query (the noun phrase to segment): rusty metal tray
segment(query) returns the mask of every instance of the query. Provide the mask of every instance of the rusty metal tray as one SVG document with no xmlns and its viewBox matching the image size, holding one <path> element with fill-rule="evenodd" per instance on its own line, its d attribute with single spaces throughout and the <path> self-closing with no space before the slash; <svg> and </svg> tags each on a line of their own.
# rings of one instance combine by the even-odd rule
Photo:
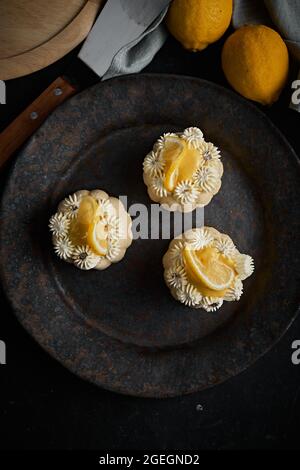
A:
<svg viewBox="0 0 300 470">
<path fill-rule="evenodd" d="M 292 149 L 280 133 L 256 107 L 228 90 L 208 82 L 192 78 L 163 75 L 138 75 L 113 79 L 96 86 L 74 97 L 54 112 L 18 157 L 10 176 L 2 199 L 0 240 L 1 274 L 5 289 L 19 320 L 44 349 L 73 372 L 98 385 L 118 392 L 141 396 L 165 397 L 189 393 L 220 383 L 245 369 L 270 348 L 287 329 L 296 315 L 299 303 L 299 258 L 298 245 L 300 186 L 299 163 Z M 176 131 L 192 125 L 200 126 L 208 138 L 221 148 L 225 170 L 221 190 L 205 210 L 205 223 L 229 234 L 241 250 L 253 255 L 256 265 L 255 274 L 245 282 L 245 292 L 240 302 L 228 304 L 216 313 L 208 313 L 187 308 L 174 301 L 163 281 L 162 258 L 169 240 L 135 240 L 123 261 L 102 272 L 82 272 L 54 257 L 47 226 L 49 217 L 64 196 L 80 188 L 101 188 L 116 196 L 127 195 L 129 204 L 140 202 L 151 206 L 142 178 L 142 160 L 157 137 L 165 131 Z"/>
</svg>

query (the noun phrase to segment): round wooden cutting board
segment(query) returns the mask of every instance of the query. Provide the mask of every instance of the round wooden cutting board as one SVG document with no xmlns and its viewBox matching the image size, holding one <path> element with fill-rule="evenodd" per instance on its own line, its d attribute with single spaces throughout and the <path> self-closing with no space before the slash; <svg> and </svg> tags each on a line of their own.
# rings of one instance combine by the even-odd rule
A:
<svg viewBox="0 0 300 470">
<path fill-rule="evenodd" d="M 104 1 L 100 0 L 24 0 L 1 0 L 0 5 L 0 80 L 6 80 L 29 74 L 45 67 L 62 57 L 84 40 L 91 28 L 98 12 Z"/>
</svg>

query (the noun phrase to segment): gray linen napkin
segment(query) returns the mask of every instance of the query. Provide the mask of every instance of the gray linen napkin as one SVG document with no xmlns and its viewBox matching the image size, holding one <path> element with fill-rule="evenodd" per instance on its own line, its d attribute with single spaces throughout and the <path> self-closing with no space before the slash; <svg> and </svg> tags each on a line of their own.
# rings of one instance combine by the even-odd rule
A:
<svg viewBox="0 0 300 470">
<path fill-rule="evenodd" d="M 233 23 L 234 29 L 246 24 L 264 24 L 277 29 L 285 41 L 291 54 L 300 62 L 300 0 L 264 0 L 263 2 L 260 0 L 234 0 Z M 290 107 L 300 112 L 300 104 L 291 103 Z M 300 71 L 298 77 L 300 80 Z"/>
<path fill-rule="evenodd" d="M 167 31 L 162 22 L 169 8 L 166 8 L 154 21 L 146 30 L 146 31 L 135 40 L 125 46 L 115 55 L 109 68 L 102 78 L 104 80 L 120 75 L 127 74 L 136 73 L 140 71 L 150 63 L 155 55 L 163 45 L 168 35 Z"/>
</svg>

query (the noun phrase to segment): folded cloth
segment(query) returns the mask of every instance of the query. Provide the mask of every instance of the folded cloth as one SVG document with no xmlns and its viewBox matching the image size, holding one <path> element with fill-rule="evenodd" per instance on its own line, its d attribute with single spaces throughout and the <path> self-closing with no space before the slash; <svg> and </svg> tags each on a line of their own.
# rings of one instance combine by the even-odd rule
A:
<svg viewBox="0 0 300 470">
<path fill-rule="evenodd" d="M 234 28 L 238 28 L 246 24 L 264 24 L 278 30 L 285 41 L 291 54 L 300 62 L 300 0 L 264 0 L 263 2 L 260 0 L 234 0 L 233 23 Z M 291 103 L 291 107 L 300 112 L 300 105 L 296 105 L 295 103 Z M 299 77 L 300 80 L 300 72 Z"/>
<path fill-rule="evenodd" d="M 165 27 L 162 22 L 169 8 L 166 8 L 143 33 L 137 39 L 126 45 L 115 55 L 109 68 L 102 78 L 104 80 L 117 76 L 127 74 L 136 73 L 140 71 L 150 63 L 155 55 L 165 42 L 168 34 Z"/>
</svg>

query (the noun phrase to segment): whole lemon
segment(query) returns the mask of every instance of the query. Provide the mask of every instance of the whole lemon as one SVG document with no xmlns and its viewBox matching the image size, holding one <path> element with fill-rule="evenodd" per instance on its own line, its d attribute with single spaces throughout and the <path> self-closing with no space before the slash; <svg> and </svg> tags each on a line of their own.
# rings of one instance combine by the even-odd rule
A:
<svg viewBox="0 0 300 470">
<path fill-rule="evenodd" d="M 222 66 L 226 77 L 228 81 L 235 90 L 245 97 L 265 105 L 269 105 L 275 102 L 278 98 L 282 89 L 287 81 L 289 68 L 289 59 L 287 47 L 278 33 L 272 29 L 263 25 L 248 25 L 240 28 L 231 35 L 225 42 L 222 53 Z"/>
<path fill-rule="evenodd" d="M 224 33 L 228 27 L 231 21 L 233 4 L 232 0 L 173 0 L 168 12 L 166 23 L 169 30 L 174 37 L 187 49 L 195 51 L 200 51 L 204 49 L 210 44 L 218 40 Z"/>
</svg>

